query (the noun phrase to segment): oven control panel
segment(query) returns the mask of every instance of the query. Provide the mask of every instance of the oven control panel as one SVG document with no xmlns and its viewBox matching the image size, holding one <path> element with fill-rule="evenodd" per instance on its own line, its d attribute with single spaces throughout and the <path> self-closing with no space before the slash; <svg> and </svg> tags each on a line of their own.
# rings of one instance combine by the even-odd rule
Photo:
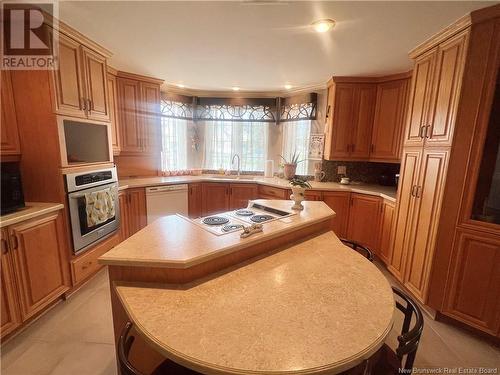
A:
<svg viewBox="0 0 500 375">
<path fill-rule="evenodd" d="M 103 181 L 109 180 L 113 178 L 112 173 L 111 171 L 101 171 L 103 172 L 92 173 L 80 175 L 75 177 L 75 182 L 77 186 L 87 185 L 88 184 Z"/>
</svg>

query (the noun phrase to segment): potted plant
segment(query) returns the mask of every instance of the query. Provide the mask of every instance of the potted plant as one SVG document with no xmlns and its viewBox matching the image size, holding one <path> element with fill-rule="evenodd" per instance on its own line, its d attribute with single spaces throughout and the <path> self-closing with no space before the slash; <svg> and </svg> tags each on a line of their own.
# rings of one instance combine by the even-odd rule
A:
<svg viewBox="0 0 500 375">
<path fill-rule="evenodd" d="M 285 159 L 281 154 L 280 156 L 284 162 L 284 165 L 283 169 L 284 173 L 284 177 L 289 180 L 295 177 L 296 172 L 297 164 L 305 160 L 299 160 L 300 155 L 301 154 L 296 151 L 295 151 L 292 156 L 290 160 Z"/>
<path fill-rule="evenodd" d="M 298 178 L 291 178 L 290 181 L 292 193 L 293 194 L 289 197 L 294 201 L 294 205 L 292 207 L 293 210 L 303 210 L 304 208 L 302 202 L 305 198 L 305 191 L 307 188 L 311 188 L 311 185 L 305 180 Z"/>
</svg>

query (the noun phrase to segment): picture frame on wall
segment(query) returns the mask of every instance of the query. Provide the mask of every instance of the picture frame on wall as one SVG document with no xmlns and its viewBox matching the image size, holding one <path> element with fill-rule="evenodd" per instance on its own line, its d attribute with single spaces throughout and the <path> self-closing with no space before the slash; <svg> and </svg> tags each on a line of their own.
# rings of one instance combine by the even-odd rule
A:
<svg viewBox="0 0 500 375">
<path fill-rule="evenodd" d="M 325 138 L 324 134 L 311 134 L 309 140 L 309 146 L 308 159 L 311 160 L 322 160 L 323 156 L 324 146 L 324 142 Z"/>
</svg>

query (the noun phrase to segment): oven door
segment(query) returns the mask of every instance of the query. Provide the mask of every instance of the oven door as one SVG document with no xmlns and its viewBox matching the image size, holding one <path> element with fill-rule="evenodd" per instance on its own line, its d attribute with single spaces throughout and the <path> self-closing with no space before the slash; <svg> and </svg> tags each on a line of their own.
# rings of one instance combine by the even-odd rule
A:
<svg viewBox="0 0 500 375">
<path fill-rule="evenodd" d="M 75 254 L 85 250 L 88 246 L 92 245 L 118 229 L 120 215 L 118 197 L 118 182 L 107 184 L 82 190 L 68 194 L 68 201 L 72 231 L 73 243 L 73 251 Z"/>
</svg>

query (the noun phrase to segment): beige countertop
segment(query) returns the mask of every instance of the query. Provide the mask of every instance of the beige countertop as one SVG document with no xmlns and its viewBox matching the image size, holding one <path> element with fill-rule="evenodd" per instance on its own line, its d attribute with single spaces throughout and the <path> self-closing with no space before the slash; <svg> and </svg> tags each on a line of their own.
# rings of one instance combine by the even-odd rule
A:
<svg viewBox="0 0 500 375">
<path fill-rule="evenodd" d="M 392 326 L 394 309 L 394 299 L 389 283 L 379 270 L 364 257 L 341 243 L 333 232 L 328 232 L 280 251 L 266 255 L 192 283 L 182 285 L 116 284 L 117 294 L 140 335 L 153 347 L 165 356 L 183 365 L 207 374 L 334 374 L 353 367 L 372 355 L 382 345 Z"/>
<path fill-rule="evenodd" d="M 324 202 L 316 201 L 303 202 L 304 210 L 299 212 L 295 215 L 263 224 L 263 232 L 254 234 L 247 238 L 240 238 L 240 232 L 234 232 L 218 236 L 209 232 L 198 225 L 179 215 L 166 216 L 153 222 L 99 258 L 100 263 L 109 265 L 134 266 L 145 266 L 171 268 L 186 268 L 258 243 L 290 233 L 300 228 L 333 218 L 335 214 Z M 283 200 L 254 200 L 267 206 L 287 211 L 291 211 L 292 202 Z"/>
<path fill-rule="evenodd" d="M 0 216 L 0 228 L 8 226 L 30 219 L 64 208 L 64 204 L 54 203 L 28 202 L 26 202 L 26 207 L 12 213 Z"/>
<path fill-rule="evenodd" d="M 264 185 L 282 188 L 291 188 L 287 180 L 276 178 L 265 178 L 261 176 L 248 176 L 242 175 L 239 179 L 226 177 L 218 175 L 202 175 L 200 176 L 183 176 L 138 178 L 120 179 L 119 184 L 121 189 L 140 187 L 157 186 L 162 185 L 201 182 L 216 182 L 239 183 L 255 183 L 260 185 Z M 395 203 L 397 190 L 396 187 L 385 186 L 370 184 L 353 183 L 349 185 L 344 185 L 333 182 L 317 182 L 311 181 L 312 190 L 331 191 L 342 191 L 359 193 L 377 196 L 379 196 Z"/>
</svg>

